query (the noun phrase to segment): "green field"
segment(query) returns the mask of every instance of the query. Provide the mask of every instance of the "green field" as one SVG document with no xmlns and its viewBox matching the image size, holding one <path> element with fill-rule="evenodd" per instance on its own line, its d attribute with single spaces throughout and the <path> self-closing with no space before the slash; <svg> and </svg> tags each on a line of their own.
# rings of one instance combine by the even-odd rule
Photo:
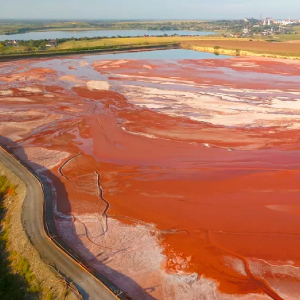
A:
<svg viewBox="0 0 300 300">
<path fill-rule="evenodd" d="M 276 41 L 281 42 L 293 41 L 298 40 L 300 41 L 300 35 L 299 33 L 297 34 L 281 34 L 270 36 L 261 37 L 263 38 L 261 39 L 268 41 L 268 40 L 272 40 Z"/>
<path fill-rule="evenodd" d="M 84 48 L 106 46 L 129 45 L 127 46 L 148 45 L 157 45 L 157 46 L 166 44 L 171 43 L 179 43 L 185 41 L 190 41 L 213 40 L 224 40 L 224 38 L 216 36 L 210 37 L 182 37 L 176 36 L 174 37 L 144 37 L 122 38 L 112 38 L 92 40 L 68 41 L 63 43 L 59 45 L 56 49 L 61 50 L 65 49 Z M 237 38 L 227 39 L 228 40 L 237 40 Z M 242 38 L 238 40 L 243 40 Z"/>
</svg>

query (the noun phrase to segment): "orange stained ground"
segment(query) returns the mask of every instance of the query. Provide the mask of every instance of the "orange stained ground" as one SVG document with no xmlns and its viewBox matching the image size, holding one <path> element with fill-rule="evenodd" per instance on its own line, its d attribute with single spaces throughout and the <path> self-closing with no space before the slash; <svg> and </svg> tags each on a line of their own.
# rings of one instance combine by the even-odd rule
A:
<svg viewBox="0 0 300 300">
<path fill-rule="evenodd" d="M 19 91 L 15 85 L 14 96 L 30 98 L 33 102 L 26 105 L 33 110 L 43 104 L 42 111 L 62 117 L 38 132 L 32 131 L 23 146 L 31 145 L 69 152 L 71 159 L 52 169 L 52 178 L 57 190 L 58 210 L 64 214 L 77 213 L 91 213 L 105 209 L 93 180 L 95 172 L 99 172 L 105 199 L 111 204 L 107 215 L 132 224 L 138 221 L 154 224 L 161 233 L 161 243 L 168 258 L 164 266 L 171 272 L 195 272 L 218 281 L 220 291 L 231 294 L 264 293 L 276 299 L 282 299 L 267 282 L 269 277 L 296 282 L 298 277 L 288 273 L 282 274 L 264 273 L 262 277 L 250 267 L 249 258 L 280 265 L 291 261 L 294 266 L 300 266 L 300 222 L 299 187 L 300 177 L 299 128 L 288 125 L 298 123 L 294 116 L 300 113 L 298 109 L 284 114 L 292 116 L 289 123 L 284 116 L 270 126 L 233 126 L 231 117 L 225 120 L 223 125 L 201 121 L 183 116 L 167 114 L 162 110 L 135 105 L 133 91 L 129 94 L 126 85 L 141 81 L 146 82 L 144 88 L 154 87 L 160 89 L 162 85 L 157 78 L 168 79 L 171 75 L 179 81 L 188 81 L 205 86 L 209 85 L 226 88 L 245 90 L 241 98 L 256 91 L 267 92 L 258 99 L 257 109 L 270 104 L 270 98 L 279 94 L 292 92 L 284 97 L 296 97 L 299 82 L 293 77 L 300 76 L 299 65 L 280 62 L 241 59 L 237 65 L 236 60 L 212 61 L 182 61 L 178 64 L 132 61 L 117 67 L 108 64 L 104 70 L 94 62 L 95 70 L 108 76 L 113 87 L 110 91 L 90 90 L 84 85 L 66 86 L 57 81 L 53 84 L 43 83 L 43 93 L 36 95 Z M 10 102 L 6 99 L 9 106 L 22 108 L 22 104 Z M 243 271 L 229 263 L 229 258 L 242 267 Z M 44 98 L 45 93 L 55 93 L 55 98 Z M 145 63 L 153 67 L 139 72 Z M 166 99 L 172 109 L 172 93 Z M 58 76 L 48 71 L 53 81 Z M 39 71 L 35 70 L 32 76 L 39 76 Z M 246 75 L 238 77 L 236 72 Z M 212 114 L 223 114 L 213 110 Z"/>
</svg>

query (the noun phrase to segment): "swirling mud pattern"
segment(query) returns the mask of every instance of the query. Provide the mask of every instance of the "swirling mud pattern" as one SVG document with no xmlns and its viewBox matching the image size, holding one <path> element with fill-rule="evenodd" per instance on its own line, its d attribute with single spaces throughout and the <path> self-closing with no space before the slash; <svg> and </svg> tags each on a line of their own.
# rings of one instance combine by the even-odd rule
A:
<svg viewBox="0 0 300 300">
<path fill-rule="evenodd" d="M 242 58 L 190 60 L 104 60 L 98 55 L 55 59 L 30 60 L 0 64 L 0 142 L 38 173 L 48 177 L 55 191 L 54 205 L 56 226 L 61 237 L 98 272 L 113 281 L 133 299 L 179 300 L 184 299 L 298 299 L 300 294 L 300 151 L 300 63 L 295 61 L 254 58 Z"/>
</svg>

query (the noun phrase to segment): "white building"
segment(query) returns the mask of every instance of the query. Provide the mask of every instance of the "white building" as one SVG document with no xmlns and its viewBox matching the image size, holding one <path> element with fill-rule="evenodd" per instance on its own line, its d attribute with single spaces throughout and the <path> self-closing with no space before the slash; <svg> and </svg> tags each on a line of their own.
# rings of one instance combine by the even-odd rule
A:
<svg viewBox="0 0 300 300">
<path fill-rule="evenodd" d="M 265 18 L 263 22 L 263 25 L 266 26 L 266 25 L 270 26 L 273 22 L 274 21 L 270 18 Z"/>
</svg>

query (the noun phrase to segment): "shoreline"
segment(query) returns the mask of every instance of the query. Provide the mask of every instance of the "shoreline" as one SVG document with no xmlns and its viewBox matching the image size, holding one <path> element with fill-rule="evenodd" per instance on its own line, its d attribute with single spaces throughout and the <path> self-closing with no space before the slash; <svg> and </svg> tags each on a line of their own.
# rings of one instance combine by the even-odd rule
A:
<svg viewBox="0 0 300 300">
<path fill-rule="evenodd" d="M 239 53 L 237 55 L 237 49 L 228 49 L 220 48 L 216 50 L 214 47 L 208 46 L 201 46 L 185 45 L 178 43 L 173 43 L 175 44 L 157 46 L 157 45 L 152 46 L 130 47 L 126 47 L 118 49 L 112 49 L 114 48 L 106 49 L 80 50 L 81 51 L 59 51 L 55 52 L 43 53 L 39 53 L 21 54 L 0 56 L 0 62 L 5 62 L 35 58 L 59 57 L 70 56 L 74 56 L 85 54 L 108 54 L 129 53 L 140 52 L 153 51 L 173 49 L 182 49 L 195 51 L 200 52 L 212 53 L 216 53 L 220 55 L 226 55 L 234 57 L 263 58 L 290 60 L 297 61 L 295 60 L 300 60 L 300 55 L 298 56 L 284 55 L 268 53 L 258 53 L 246 50 L 238 49 Z"/>
<path fill-rule="evenodd" d="M 39 29 L 35 30 L 31 29 L 32 30 L 26 30 L 21 32 L 5 33 L 0 34 L 0 35 L 4 35 L 8 36 L 18 34 L 22 34 L 34 32 L 42 32 L 61 31 L 80 32 L 80 31 L 84 32 L 91 31 L 126 31 L 136 31 L 140 30 L 149 31 L 162 31 L 166 32 L 171 31 L 179 31 L 198 32 L 209 32 L 211 33 L 207 35 L 213 34 L 212 33 L 216 34 L 218 33 L 217 29 L 215 32 L 214 30 L 210 31 L 202 30 L 204 31 L 199 30 L 179 29 L 171 29 L 167 30 L 155 29 L 131 29 L 125 28 L 127 29 L 113 28 L 104 28 L 106 29 L 100 28 L 91 28 L 93 27 L 87 28 L 60 28 L 52 27 L 54 28 Z"/>
<path fill-rule="evenodd" d="M 130 47 L 126 47 L 118 49 L 102 49 L 88 50 L 74 51 L 70 51 L 42 53 L 20 54 L 14 55 L 0 56 L 0 62 L 6 62 L 34 58 L 40 58 L 55 57 L 66 56 L 86 54 L 95 54 L 99 53 L 108 54 L 113 54 L 131 52 L 153 51 L 171 49 L 180 49 L 179 45 L 176 43 L 169 45 L 154 46 Z"/>
<path fill-rule="evenodd" d="M 215 53 L 221 55 L 225 55 L 243 57 L 254 57 L 271 58 L 275 59 L 296 60 L 300 60 L 300 56 L 296 56 L 284 55 L 268 53 L 258 53 L 246 50 L 238 49 L 228 49 L 220 48 L 216 50 L 214 47 L 206 46 L 185 46 L 181 45 L 180 47 L 183 49 L 191 50 L 200 52 Z M 239 50 L 238 54 L 237 55 L 237 50 Z"/>
</svg>

